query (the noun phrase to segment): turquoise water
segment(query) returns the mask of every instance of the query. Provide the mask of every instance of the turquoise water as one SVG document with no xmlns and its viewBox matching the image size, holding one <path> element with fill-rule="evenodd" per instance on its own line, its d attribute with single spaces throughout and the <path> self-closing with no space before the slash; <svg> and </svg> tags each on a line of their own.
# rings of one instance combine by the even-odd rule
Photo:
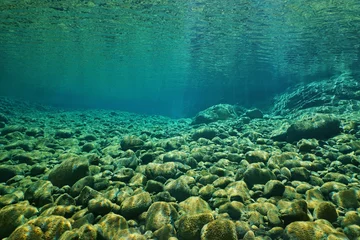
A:
<svg viewBox="0 0 360 240">
<path fill-rule="evenodd" d="M 169 1 L 163 0 L 135 1 L 107 1 L 103 0 L 85 1 L 66 0 L 58 1 L 30 0 L 26 1 L 2 0 L 0 4 L 0 95 L 19 97 L 29 100 L 66 107 L 111 108 L 143 113 L 160 114 L 176 117 L 191 116 L 200 110 L 218 103 L 238 103 L 245 106 L 267 107 L 273 97 L 289 86 L 304 81 L 320 80 L 345 72 L 358 75 L 359 57 L 360 2 L 356 0 L 320 0 L 316 1 L 302 0 L 261 0 L 217 1 L 191 0 Z"/>
</svg>

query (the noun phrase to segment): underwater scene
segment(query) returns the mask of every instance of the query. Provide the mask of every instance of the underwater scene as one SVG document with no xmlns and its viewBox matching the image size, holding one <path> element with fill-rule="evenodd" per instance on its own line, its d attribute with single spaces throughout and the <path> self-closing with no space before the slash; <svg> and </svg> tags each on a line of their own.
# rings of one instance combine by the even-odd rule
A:
<svg viewBox="0 0 360 240">
<path fill-rule="evenodd" d="M 0 239 L 11 240 L 276 240 L 360 239 L 360 0 L 52 0 L 0 0 Z"/>
</svg>

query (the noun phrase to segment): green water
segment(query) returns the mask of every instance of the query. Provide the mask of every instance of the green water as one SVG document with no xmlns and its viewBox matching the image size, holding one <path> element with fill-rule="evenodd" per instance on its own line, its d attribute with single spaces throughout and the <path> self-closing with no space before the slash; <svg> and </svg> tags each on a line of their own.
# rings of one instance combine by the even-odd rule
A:
<svg viewBox="0 0 360 240">
<path fill-rule="evenodd" d="M 87 1 L 1 0 L 0 5 L 0 79 L 1 87 L 0 94 L 27 98 L 60 105 L 117 108 L 146 112 L 151 108 L 166 115 L 182 115 L 185 111 L 194 112 L 219 102 L 247 104 L 268 101 L 283 88 L 298 82 L 323 78 L 344 72 L 358 73 L 359 59 L 360 2 L 356 0 L 320 0 L 316 1 L 300 0 L 285 1 L 277 0 L 168 1 L 159 0 L 141 1 Z"/>
</svg>

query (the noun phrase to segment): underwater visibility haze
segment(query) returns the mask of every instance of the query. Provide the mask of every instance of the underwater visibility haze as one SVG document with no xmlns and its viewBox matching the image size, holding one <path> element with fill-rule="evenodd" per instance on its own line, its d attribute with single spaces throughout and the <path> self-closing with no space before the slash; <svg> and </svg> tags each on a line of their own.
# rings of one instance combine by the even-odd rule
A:
<svg viewBox="0 0 360 240">
<path fill-rule="evenodd" d="M 82 0 L 0 0 L 0 240 L 7 240 L 240 240 L 316 240 L 321 239 L 360 240 L 360 0 Z"/>
<path fill-rule="evenodd" d="M 81 1 L 70 0 L 56 1 L 36 0 L 24 1 L 2 0 L 0 4 L 0 71 L 1 95 L 20 97 L 29 100 L 66 107 L 111 108 L 143 113 L 153 113 L 176 117 L 192 116 L 198 111 L 215 104 L 224 103 L 267 107 L 274 96 L 292 85 L 303 81 L 323 79 L 341 73 L 358 71 L 359 44 L 360 4 L 357 0 L 320 0 L 316 1 L 300 0 L 257 0 L 221 1 L 189 0 L 171 1 L 167 0 Z"/>
</svg>

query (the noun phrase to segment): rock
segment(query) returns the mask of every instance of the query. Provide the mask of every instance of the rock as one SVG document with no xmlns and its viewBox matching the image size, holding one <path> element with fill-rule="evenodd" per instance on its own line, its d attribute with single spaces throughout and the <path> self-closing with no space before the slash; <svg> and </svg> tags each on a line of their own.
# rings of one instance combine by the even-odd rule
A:
<svg viewBox="0 0 360 240">
<path fill-rule="evenodd" d="M 207 213 L 212 211 L 208 203 L 204 200 L 199 197 L 190 197 L 185 200 L 179 203 L 179 206 L 182 211 L 187 214 L 188 214 Z"/>
<path fill-rule="evenodd" d="M 127 218 L 135 218 L 139 215 L 147 210 L 150 206 L 152 202 L 152 200 L 149 193 L 145 192 L 134 195 L 134 196 L 125 199 L 121 204 L 121 209 L 120 211 L 121 215 Z"/>
<path fill-rule="evenodd" d="M 267 152 L 258 150 L 256 151 L 250 151 L 246 153 L 245 158 L 249 163 L 254 163 L 261 162 L 266 163 L 269 158 L 269 154 Z"/>
<path fill-rule="evenodd" d="M 237 234 L 235 225 L 232 221 L 223 219 L 220 219 L 212 221 L 204 226 L 201 232 L 201 240 L 222 240 L 226 239 L 227 240 L 237 240 Z"/>
<path fill-rule="evenodd" d="M 174 162 L 170 162 L 162 164 L 155 163 L 151 163 L 147 164 L 145 171 L 146 176 L 150 179 L 154 179 L 157 177 L 163 177 L 167 179 L 176 177 L 175 176 L 177 171 L 177 168 Z"/>
<path fill-rule="evenodd" d="M 139 164 L 139 160 L 135 154 L 132 150 L 127 150 L 127 154 L 128 153 L 131 155 L 127 157 L 121 157 L 123 158 L 116 159 L 115 163 L 118 169 L 119 168 L 124 168 L 122 167 L 129 168 L 136 169 L 136 168 Z"/>
<path fill-rule="evenodd" d="M 40 128 L 36 127 L 37 128 L 31 128 L 27 130 L 26 131 L 25 133 L 27 136 L 36 137 L 44 136 L 44 130 Z"/>
<path fill-rule="evenodd" d="M 157 193 L 163 191 L 164 187 L 165 186 L 161 183 L 153 180 L 149 180 L 149 182 L 148 180 L 145 187 L 145 191 L 146 191 L 150 193 Z"/>
<path fill-rule="evenodd" d="M 225 120 L 236 117 L 236 113 L 234 107 L 230 105 L 226 104 L 218 104 L 198 113 L 195 117 L 192 123 L 194 124 L 198 124 L 205 123 L 205 124 L 221 120 Z"/>
<path fill-rule="evenodd" d="M 340 120 L 330 115 L 318 114 L 311 118 L 312 119 L 298 121 L 291 125 L 287 130 L 287 141 L 291 142 L 299 140 L 303 138 L 307 139 L 312 138 L 319 139 L 327 139 L 336 135 L 340 133 Z"/>
<path fill-rule="evenodd" d="M 200 138 L 203 138 L 211 140 L 211 139 L 215 137 L 218 133 L 217 129 L 212 128 L 208 127 L 201 127 L 203 128 L 196 129 L 192 136 L 192 139 L 196 141 L 197 140 Z"/>
<path fill-rule="evenodd" d="M 1 130 L 0 135 L 3 136 L 4 136 L 10 133 L 17 132 L 24 133 L 26 130 L 26 128 L 22 126 L 18 125 L 11 125 L 7 126 L 2 129 Z"/>
<path fill-rule="evenodd" d="M 355 225 L 350 225 L 344 228 L 344 232 L 349 239 L 358 239 L 360 236 L 360 226 L 353 224 Z"/>
<path fill-rule="evenodd" d="M 205 185 L 207 186 L 202 187 L 199 191 L 199 195 L 205 200 L 209 200 L 212 196 L 215 191 L 215 187 L 213 185 L 209 184 Z"/>
<path fill-rule="evenodd" d="M 258 109 L 254 109 L 246 111 L 245 115 L 251 119 L 263 118 L 263 113 Z"/>
<path fill-rule="evenodd" d="M 128 182 L 135 174 L 134 170 L 130 168 L 122 168 L 115 172 L 112 179 L 115 181 L 117 181 Z"/>
<path fill-rule="evenodd" d="M 24 200 L 24 193 L 22 191 L 18 190 L 18 191 L 0 196 L 0 208 L 4 207 L 5 206 L 17 203 Z"/>
<path fill-rule="evenodd" d="M 126 220 L 123 216 L 118 215 L 114 213 L 109 213 L 103 217 L 99 220 L 98 224 L 94 225 L 101 229 L 100 234 L 103 239 L 107 239 L 108 240 L 113 239 L 114 235 L 115 236 L 120 239 L 121 237 L 125 237 L 128 233 L 128 224 Z"/>
<path fill-rule="evenodd" d="M 349 189 L 345 190 L 342 190 L 337 193 L 334 194 L 332 198 L 333 198 L 333 200 L 339 207 L 346 208 L 353 208 L 355 209 L 359 207 L 359 202 L 357 198 L 357 195 L 354 189 Z"/>
<path fill-rule="evenodd" d="M 309 216 L 308 215 L 307 205 L 306 201 L 302 200 L 297 200 L 299 201 L 292 202 L 289 208 L 283 209 L 280 210 L 281 215 L 280 217 L 283 221 L 285 226 L 286 226 L 291 223 L 297 221 L 306 221 L 310 220 Z"/>
<path fill-rule="evenodd" d="M 0 209 L 0 238 L 4 238 L 8 236 L 18 227 L 26 223 L 28 220 L 30 218 L 38 213 L 38 210 L 34 207 L 30 205 L 28 201 L 23 201 L 25 202 L 22 202 L 6 206 Z"/>
<path fill-rule="evenodd" d="M 341 226 L 344 227 L 352 225 L 360 225 L 360 217 L 358 213 L 359 212 L 353 211 L 349 211 L 345 213 L 345 217 L 343 219 L 341 223 Z"/>
<path fill-rule="evenodd" d="M 78 196 L 84 187 L 87 186 L 91 188 L 93 188 L 94 184 L 95 181 L 93 176 L 87 176 L 80 179 L 75 183 L 72 186 L 70 192 L 71 196 L 75 197 Z"/>
<path fill-rule="evenodd" d="M 264 195 L 265 197 L 282 196 L 285 190 L 285 187 L 283 183 L 277 180 L 271 180 L 267 182 L 264 187 Z"/>
<path fill-rule="evenodd" d="M 335 222 L 336 221 L 338 216 L 335 206 L 330 202 L 320 202 L 319 204 L 315 206 L 314 211 L 314 215 L 315 219 L 323 219 L 327 220 L 331 223 Z"/>
<path fill-rule="evenodd" d="M 63 205 L 57 206 L 53 206 L 49 204 L 43 210 L 41 214 L 41 216 L 54 216 L 52 215 L 61 216 L 67 218 L 69 218 L 75 213 L 76 209 L 74 205 L 66 206 L 61 206 Z"/>
<path fill-rule="evenodd" d="M 5 182 L 10 179 L 18 175 L 22 175 L 23 173 L 23 172 L 18 166 L 10 165 L 0 165 L 0 182 Z"/>
<path fill-rule="evenodd" d="M 113 203 L 108 199 L 98 196 L 100 197 L 98 197 L 94 199 L 90 199 L 88 203 L 88 207 L 89 211 L 95 215 L 95 216 L 99 215 L 103 215 L 102 216 L 107 214 L 111 211 L 115 212 L 119 211 L 120 207 L 117 205 Z"/>
<path fill-rule="evenodd" d="M 76 205 L 76 203 L 75 199 L 68 194 L 67 193 L 63 193 L 65 194 L 61 194 L 55 201 L 56 206 L 57 205 L 61 205 L 66 206 Z"/>
<path fill-rule="evenodd" d="M 189 165 L 190 166 L 195 167 L 196 165 L 196 161 L 192 161 L 192 158 L 189 158 L 187 153 L 183 152 L 184 151 L 180 151 L 174 150 L 176 151 L 166 152 L 168 153 L 164 154 L 163 159 L 164 162 L 178 162 Z"/>
<path fill-rule="evenodd" d="M 55 134 L 55 138 L 71 138 L 74 134 L 72 130 L 70 129 L 61 129 L 57 130 Z"/>
<path fill-rule="evenodd" d="M 50 172 L 48 177 L 52 184 L 59 187 L 66 185 L 72 186 L 75 182 L 84 177 L 88 175 L 89 169 L 89 164 L 88 160 L 84 157 L 74 157 L 76 158 L 71 158 L 64 160 L 61 164 L 56 167 Z"/>
<path fill-rule="evenodd" d="M 269 223 L 269 225 L 274 227 L 278 226 L 276 227 L 282 227 L 283 225 L 283 224 L 279 216 L 279 213 L 277 209 L 275 210 L 276 209 L 271 209 L 267 212 L 267 216 Z"/>
<path fill-rule="evenodd" d="M 295 167 L 291 169 L 291 172 L 292 180 L 302 181 L 307 182 L 309 181 L 311 174 L 310 176 L 310 171 L 303 167 Z"/>
<path fill-rule="evenodd" d="M 190 188 L 187 183 L 183 178 L 179 178 L 175 180 L 169 182 L 165 185 L 164 190 L 169 192 L 177 201 L 182 201 L 186 199 L 192 195 L 191 188 Z"/>
<path fill-rule="evenodd" d="M 95 149 L 96 149 L 96 145 L 93 143 L 85 143 L 82 147 L 82 151 L 85 152 L 90 152 Z"/>
<path fill-rule="evenodd" d="M 262 169 L 250 166 L 245 172 L 243 178 L 245 182 L 249 188 L 252 188 L 254 184 L 264 184 L 268 182 L 270 180 L 275 180 L 276 178 L 276 176 L 268 169 Z"/>
<path fill-rule="evenodd" d="M 201 231 L 203 227 L 203 226 L 212 221 L 214 221 L 214 216 L 210 213 L 202 213 L 200 214 L 188 215 L 184 215 L 179 219 L 178 228 L 178 237 L 179 235 L 180 239 L 195 240 L 200 239 Z"/>
<path fill-rule="evenodd" d="M 165 225 L 170 224 L 178 218 L 178 214 L 176 210 L 172 204 L 165 202 L 154 202 L 149 208 L 147 212 L 146 219 L 145 228 L 148 230 L 155 231 L 159 229 Z"/>
<path fill-rule="evenodd" d="M 301 139 L 297 144 L 298 149 L 299 147 L 300 152 L 310 152 L 312 150 L 316 149 L 319 145 L 318 141 L 315 139 Z"/>
<path fill-rule="evenodd" d="M 324 196 L 328 196 L 333 192 L 337 192 L 342 190 L 346 190 L 347 188 L 347 186 L 346 185 L 341 183 L 335 182 L 331 181 L 333 182 L 327 182 L 323 184 L 320 188 L 320 190 Z"/>
<path fill-rule="evenodd" d="M 291 223 L 285 228 L 284 235 L 284 239 L 312 240 L 323 239 L 329 239 L 348 240 L 345 234 L 340 232 L 333 228 L 331 224 L 327 222 L 322 222 L 318 220 L 314 222 L 309 222 L 299 221 Z"/>
<path fill-rule="evenodd" d="M 33 165 L 30 169 L 30 172 L 31 176 L 36 176 L 44 173 L 46 169 L 46 166 L 44 166 L 46 165 L 37 164 Z"/>
<path fill-rule="evenodd" d="M 51 203 L 54 201 L 52 195 L 53 188 L 54 188 L 51 182 L 49 181 L 42 180 L 38 180 L 30 185 L 26 190 L 24 195 L 25 199 L 29 201 L 30 203 L 34 204 L 39 207 L 40 207 L 46 204 Z"/>
<path fill-rule="evenodd" d="M 230 201 L 235 201 L 244 202 L 248 200 L 250 200 L 250 195 L 249 190 L 246 183 L 243 181 L 237 181 L 232 183 L 231 183 L 225 188 L 226 194 L 226 198 L 229 198 Z"/>
<path fill-rule="evenodd" d="M 7 123 L 9 122 L 8 118 L 4 115 L 5 114 L 0 113 L 0 122 Z"/>
<path fill-rule="evenodd" d="M 160 228 L 154 232 L 154 236 L 159 240 L 168 240 L 177 239 L 176 236 L 176 232 L 174 226 L 170 224 L 165 224 L 167 225 L 164 225 Z"/>
<path fill-rule="evenodd" d="M 143 147 L 145 142 L 138 137 L 133 135 L 129 135 L 127 136 L 126 136 L 122 139 L 120 144 L 122 149 L 122 150 L 126 151 L 126 150 L 130 149 L 134 151 L 135 151 Z"/>
<path fill-rule="evenodd" d="M 259 227 L 264 224 L 264 219 L 263 217 L 259 212 L 255 211 L 248 211 L 247 214 L 249 216 L 248 221 L 250 225 L 251 226 L 255 226 Z"/>
<path fill-rule="evenodd" d="M 31 240 L 34 239 L 57 239 L 65 232 L 71 229 L 71 223 L 65 218 L 61 216 L 49 216 L 47 217 L 38 217 L 29 221 L 25 224 L 19 227 L 9 236 L 8 240 L 12 240 L 27 239 Z"/>
<path fill-rule="evenodd" d="M 86 186 L 81 190 L 80 194 L 77 199 L 77 202 L 84 206 L 87 206 L 89 201 L 92 199 L 96 198 L 102 195 L 101 194 L 101 193 L 91 188 L 91 187 Z"/>
<path fill-rule="evenodd" d="M 230 202 L 228 202 L 220 206 L 218 211 L 220 214 L 225 213 L 227 213 L 232 219 L 236 220 L 240 219 L 244 210 L 244 204 L 240 202 L 234 201 Z"/>
</svg>

